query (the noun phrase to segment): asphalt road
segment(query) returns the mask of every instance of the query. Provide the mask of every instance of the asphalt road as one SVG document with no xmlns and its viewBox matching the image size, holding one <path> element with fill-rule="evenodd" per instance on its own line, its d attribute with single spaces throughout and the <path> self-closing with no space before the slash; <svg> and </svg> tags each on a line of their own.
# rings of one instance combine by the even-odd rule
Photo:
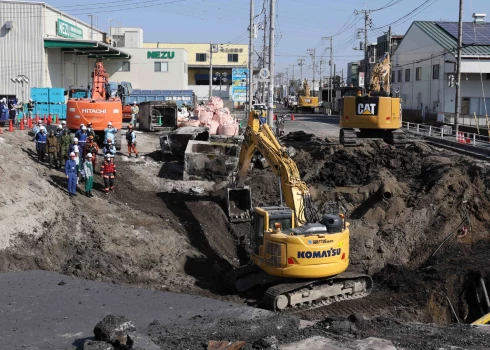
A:
<svg viewBox="0 0 490 350">
<path fill-rule="evenodd" d="M 4 273 L 0 274 L 0 329 L 1 349 L 14 349 L 37 350 L 75 349 L 93 337 L 93 328 L 102 318 L 109 314 L 126 316 L 135 324 L 138 333 L 144 341 L 145 330 L 153 320 L 159 320 L 162 325 L 171 324 L 180 324 L 189 325 L 202 319 L 191 320 L 196 316 L 208 317 L 212 319 L 231 318 L 246 320 L 270 314 L 268 311 L 241 306 L 230 303 L 196 296 L 147 290 L 73 278 L 52 272 L 40 271 L 26 271 L 28 272 Z"/>
</svg>

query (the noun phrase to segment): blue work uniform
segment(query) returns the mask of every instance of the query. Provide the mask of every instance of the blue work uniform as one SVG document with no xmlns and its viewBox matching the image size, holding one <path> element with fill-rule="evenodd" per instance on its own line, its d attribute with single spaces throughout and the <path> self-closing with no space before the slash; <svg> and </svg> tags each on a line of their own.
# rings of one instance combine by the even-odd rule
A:
<svg viewBox="0 0 490 350">
<path fill-rule="evenodd" d="M 112 141 L 114 145 L 115 137 L 116 132 L 117 134 L 117 129 L 115 128 L 106 128 L 104 131 L 105 135 L 104 142 L 104 144 L 107 144 L 107 140 L 109 139 L 113 140 Z"/>
<path fill-rule="evenodd" d="M 89 135 L 85 132 L 81 132 L 78 136 L 78 142 L 80 149 L 80 157 L 84 162 L 85 158 L 85 148 L 88 136 Z"/>
<path fill-rule="evenodd" d="M 65 164 L 65 173 L 68 177 L 68 192 L 71 194 L 76 194 L 77 188 L 77 179 L 78 175 L 77 164 L 75 160 L 69 159 Z"/>
</svg>

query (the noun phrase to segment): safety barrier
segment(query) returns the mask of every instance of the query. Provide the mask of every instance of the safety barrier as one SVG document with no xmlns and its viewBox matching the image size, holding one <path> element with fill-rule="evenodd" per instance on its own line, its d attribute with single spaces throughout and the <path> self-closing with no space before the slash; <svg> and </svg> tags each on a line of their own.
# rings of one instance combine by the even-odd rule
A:
<svg viewBox="0 0 490 350">
<path fill-rule="evenodd" d="M 457 134 L 452 126 L 445 126 L 439 127 L 411 122 L 403 122 L 403 128 L 411 133 L 430 138 L 436 141 L 439 139 L 444 140 L 445 143 L 449 142 L 451 143 L 473 147 L 483 150 L 487 149 L 490 152 L 490 136 L 488 136 L 472 133 L 458 131 Z"/>
</svg>

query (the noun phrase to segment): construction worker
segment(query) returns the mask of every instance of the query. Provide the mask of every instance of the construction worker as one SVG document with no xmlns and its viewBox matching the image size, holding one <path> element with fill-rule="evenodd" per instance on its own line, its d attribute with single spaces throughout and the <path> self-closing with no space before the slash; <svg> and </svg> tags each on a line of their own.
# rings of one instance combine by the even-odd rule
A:
<svg viewBox="0 0 490 350">
<path fill-rule="evenodd" d="M 79 136 L 75 136 L 78 138 L 78 142 L 80 146 L 80 155 L 83 162 L 85 158 L 85 148 L 88 136 L 87 129 L 87 128 L 84 124 L 81 128 L 80 132 L 77 131 L 78 135 Z"/>
<path fill-rule="evenodd" d="M 106 145 L 107 144 L 109 139 L 113 142 L 111 143 L 115 143 L 115 134 L 116 134 L 118 130 L 112 126 L 112 122 L 108 122 L 108 127 L 105 129 L 104 130 L 105 135 L 104 140 L 104 145 Z"/>
<path fill-rule="evenodd" d="M 131 123 L 132 125 L 136 125 L 138 115 L 139 111 L 139 107 L 137 105 L 135 100 L 133 103 L 133 106 L 131 108 Z"/>
<path fill-rule="evenodd" d="M 28 117 L 31 118 L 32 118 L 34 108 L 35 104 L 33 100 L 31 99 L 30 98 L 27 106 L 28 112 Z"/>
<path fill-rule="evenodd" d="M 46 145 L 47 139 L 46 130 L 44 126 L 40 126 L 40 131 L 36 134 L 35 138 L 36 142 L 36 147 L 38 158 L 40 162 L 44 161 L 44 159 L 46 151 Z"/>
<path fill-rule="evenodd" d="M 137 159 L 139 155 L 136 149 L 136 134 L 133 129 L 133 125 L 129 124 L 128 129 L 126 133 L 126 137 L 128 148 L 128 157 L 130 158 L 132 157 L 131 152 L 134 152 Z"/>
<path fill-rule="evenodd" d="M 79 176 L 81 165 L 82 165 L 81 158 L 80 154 L 78 150 L 76 150 L 74 151 L 75 155 L 75 160 L 77 168 L 77 182 L 76 180 L 77 186 L 79 181 Z"/>
<path fill-rule="evenodd" d="M 42 125 L 42 122 L 40 121 L 38 121 L 37 125 L 34 126 L 32 130 L 32 131 L 34 135 L 33 141 L 34 139 L 35 141 L 35 138 L 38 132 L 39 132 Z"/>
<path fill-rule="evenodd" d="M 67 128 L 66 121 L 64 120 L 61 122 L 63 134 L 64 134 L 68 131 L 66 130 L 70 130 Z"/>
<path fill-rule="evenodd" d="M 93 137 L 96 142 L 96 135 L 94 130 L 93 127 L 92 123 L 90 123 L 92 122 L 88 123 L 87 128 L 87 132 L 88 136 L 93 136 Z"/>
<path fill-rule="evenodd" d="M 53 167 L 59 168 L 58 160 L 58 153 L 60 149 L 60 144 L 53 130 L 51 130 L 48 137 L 47 136 L 47 140 L 46 144 L 48 153 L 49 160 L 49 164 L 50 168 L 55 168 Z"/>
<path fill-rule="evenodd" d="M 76 154 L 73 152 L 69 153 L 70 159 L 66 162 L 65 167 L 65 173 L 68 180 L 68 181 L 67 185 L 70 198 L 74 196 L 76 196 L 77 184 L 77 179 L 78 173 L 76 161 Z"/>
<path fill-rule="evenodd" d="M 115 145 L 112 144 L 112 140 L 110 139 L 108 139 L 106 144 L 103 149 L 103 153 L 104 155 L 108 154 L 115 155 L 117 150 L 116 149 Z"/>
<path fill-rule="evenodd" d="M 84 161 L 83 166 L 81 172 L 82 176 L 84 179 L 85 185 L 85 189 L 87 197 L 93 197 L 92 190 L 93 186 L 94 174 L 94 166 L 92 160 L 92 155 L 91 153 L 87 153 L 85 163 Z"/>
<path fill-rule="evenodd" d="M 114 162 L 111 161 L 111 155 L 106 153 L 105 158 L 105 159 L 101 166 L 100 171 L 102 178 L 103 176 L 104 182 L 104 191 L 107 195 L 110 191 L 114 191 L 114 179 L 116 175 L 116 170 Z"/>
<path fill-rule="evenodd" d="M 8 121 L 9 117 L 9 112 L 8 107 L 6 102 L 6 98 L 4 98 L 0 100 L 0 122 L 3 126 L 5 122 Z"/>
<path fill-rule="evenodd" d="M 88 153 L 90 153 L 92 157 L 91 156 L 91 161 L 93 165 L 93 167 L 95 170 L 96 158 L 99 151 L 99 148 L 97 144 L 94 140 L 94 136 L 90 135 L 87 140 L 87 143 L 85 149 L 85 157 L 87 157 Z"/>
<path fill-rule="evenodd" d="M 66 161 L 70 152 L 69 150 L 72 143 L 71 132 L 68 128 L 65 133 L 64 131 L 60 142 L 60 158 L 61 166 L 65 166 Z"/>
<path fill-rule="evenodd" d="M 75 152 L 75 151 L 79 153 L 80 151 L 78 142 L 78 138 L 75 137 L 73 140 L 73 143 L 70 144 L 69 149 L 69 153 L 74 152 Z"/>
</svg>

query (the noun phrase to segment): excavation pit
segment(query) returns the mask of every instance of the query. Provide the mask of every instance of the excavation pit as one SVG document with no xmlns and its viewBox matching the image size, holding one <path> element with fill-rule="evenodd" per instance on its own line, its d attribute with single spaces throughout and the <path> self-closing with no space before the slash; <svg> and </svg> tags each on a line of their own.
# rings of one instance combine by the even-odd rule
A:
<svg viewBox="0 0 490 350">
<path fill-rule="evenodd" d="M 184 170 L 183 177 L 184 181 L 195 180 L 203 180 L 219 182 L 230 180 L 230 174 L 235 170 L 239 160 L 239 148 L 237 145 L 224 143 L 191 140 L 187 145 L 184 157 Z"/>
</svg>

